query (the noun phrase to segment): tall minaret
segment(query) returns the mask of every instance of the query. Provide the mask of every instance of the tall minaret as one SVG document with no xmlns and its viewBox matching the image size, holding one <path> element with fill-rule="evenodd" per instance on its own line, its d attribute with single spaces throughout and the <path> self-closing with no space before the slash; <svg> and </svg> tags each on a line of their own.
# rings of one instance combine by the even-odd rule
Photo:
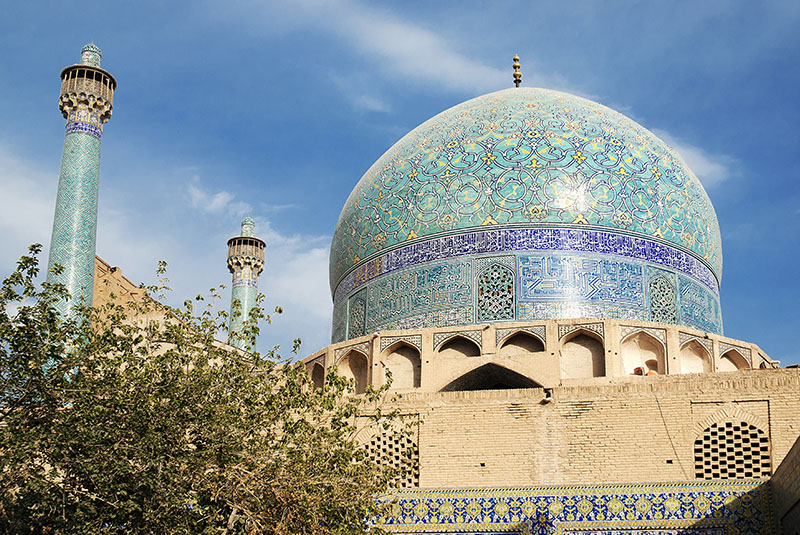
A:
<svg viewBox="0 0 800 535">
<path fill-rule="evenodd" d="M 59 276 L 48 271 L 48 282 L 59 282 L 66 285 L 71 298 L 58 304 L 57 309 L 64 316 L 71 316 L 74 305 L 91 305 L 92 299 L 96 242 L 100 150 L 103 125 L 111 118 L 113 95 L 117 85 L 115 78 L 100 67 L 101 50 L 93 44 L 87 44 L 81 51 L 81 63 L 65 68 L 61 73 L 62 87 L 58 106 L 67 122 L 49 257 L 49 269 L 58 264 L 64 268 Z"/>
<path fill-rule="evenodd" d="M 258 292 L 258 276 L 262 273 L 265 262 L 265 241 L 255 237 L 255 224 L 253 218 L 247 217 L 241 222 L 241 234 L 228 240 L 228 252 L 227 267 L 232 274 L 232 300 L 229 330 L 229 344 L 241 349 L 249 349 L 248 344 L 239 335 L 243 329 L 243 325 L 255 305 Z M 241 314 L 236 317 L 233 316 L 234 301 L 239 300 Z"/>
</svg>

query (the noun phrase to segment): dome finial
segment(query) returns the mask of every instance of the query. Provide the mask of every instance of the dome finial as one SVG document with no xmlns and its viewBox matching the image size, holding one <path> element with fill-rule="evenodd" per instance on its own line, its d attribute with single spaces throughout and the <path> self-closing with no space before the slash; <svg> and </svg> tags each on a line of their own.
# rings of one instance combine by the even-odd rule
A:
<svg viewBox="0 0 800 535">
<path fill-rule="evenodd" d="M 520 71 L 521 64 L 519 62 L 519 57 L 516 53 L 513 58 L 514 62 L 513 65 L 514 71 L 513 75 L 515 87 L 520 87 L 522 75 Z"/>
</svg>

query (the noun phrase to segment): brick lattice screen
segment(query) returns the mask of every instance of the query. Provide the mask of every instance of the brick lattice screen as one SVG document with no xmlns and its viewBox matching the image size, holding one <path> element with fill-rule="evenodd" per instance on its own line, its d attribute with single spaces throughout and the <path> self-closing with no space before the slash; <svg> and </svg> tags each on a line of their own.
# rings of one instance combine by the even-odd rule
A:
<svg viewBox="0 0 800 535">
<path fill-rule="evenodd" d="M 699 479 L 732 479 L 765 477 L 771 475 L 771 463 L 769 439 L 767 435 L 755 426 L 743 421 L 738 422 L 729 421 L 714 424 L 704 430 L 701 436 L 697 438 L 694 444 L 695 477 Z"/>
</svg>

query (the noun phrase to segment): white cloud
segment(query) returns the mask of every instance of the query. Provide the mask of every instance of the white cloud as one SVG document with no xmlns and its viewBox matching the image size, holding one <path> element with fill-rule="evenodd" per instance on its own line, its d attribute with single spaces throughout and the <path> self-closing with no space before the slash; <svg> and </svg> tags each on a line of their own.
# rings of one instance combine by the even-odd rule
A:
<svg viewBox="0 0 800 535">
<path fill-rule="evenodd" d="M 737 161 L 733 156 L 709 153 L 700 147 L 681 140 L 662 130 L 654 129 L 653 132 L 672 147 L 701 181 L 706 188 L 712 188 L 731 178 L 734 174 Z"/>
<path fill-rule="evenodd" d="M 142 198 L 133 203 L 114 185 L 127 183 L 126 177 L 107 169 L 110 180 L 103 184 L 98 219 L 97 253 L 106 261 L 121 268 L 123 274 L 135 283 L 155 281 L 154 270 L 158 259 L 170 263 L 169 276 L 175 291 L 168 299 L 173 304 L 221 283 L 230 283 L 225 265 L 225 240 L 238 231 L 238 218 L 252 208 L 246 203 L 237 201 L 235 192 L 207 190 L 195 177 L 185 188 L 186 196 L 160 195 L 154 185 L 162 175 L 160 171 L 149 176 L 140 170 L 149 168 L 146 162 L 139 162 L 142 167 L 135 172 L 142 185 Z M 287 354 L 293 339 L 299 337 L 304 340 L 302 356 L 329 343 L 332 305 L 328 285 L 328 247 L 330 236 L 286 235 L 274 229 L 269 220 L 255 214 L 257 223 L 257 234 L 268 242 L 266 269 L 260 280 L 260 290 L 267 295 L 270 306 L 281 305 L 285 313 L 274 317 L 274 324 L 264 329 L 260 340 L 260 350 L 279 344 Z M 0 197 L 3 205 L 0 211 L 0 279 L 11 272 L 16 261 L 30 243 L 42 242 L 45 248 L 40 259 L 43 269 L 46 264 L 59 170 L 19 157 L 6 145 L 0 143 Z M 192 219 L 190 225 L 173 225 L 174 217 Z M 284 206 L 265 206 L 264 212 L 280 211 Z M 218 307 L 229 308 L 229 292 Z"/>
<path fill-rule="evenodd" d="M 19 158 L 8 147 L 0 145 L 0 198 L 3 204 L 0 210 L 0 262 L 3 267 L 3 276 L 9 272 L 17 259 L 31 243 L 42 243 L 47 247 L 52 227 L 58 172 L 58 168 L 51 168 Z"/>
<path fill-rule="evenodd" d="M 240 201 L 234 201 L 234 195 L 226 191 L 220 191 L 215 193 L 211 193 L 199 186 L 199 177 L 193 176 L 192 183 L 188 184 L 187 189 L 192 206 L 206 212 L 213 214 L 220 214 L 224 213 L 239 217 L 246 215 L 253 209 L 248 203 Z"/>
</svg>

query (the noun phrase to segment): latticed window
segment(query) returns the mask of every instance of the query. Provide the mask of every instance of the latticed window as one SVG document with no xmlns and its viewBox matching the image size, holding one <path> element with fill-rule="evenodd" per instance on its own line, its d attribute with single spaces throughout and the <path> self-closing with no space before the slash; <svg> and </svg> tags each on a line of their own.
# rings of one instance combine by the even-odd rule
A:
<svg viewBox="0 0 800 535">
<path fill-rule="evenodd" d="M 477 312 L 479 321 L 509 320 L 515 318 L 514 307 L 514 274 L 512 270 L 499 264 L 492 264 L 479 275 L 477 289 Z"/>
<path fill-rule="evenodd" d="M 664 276 L 658 275 L 649 280 L 650 316 L 651 321 L 665 323 L 676 323 L 677 319 L 676 292 L 671 282 Z"/>
<path fill-rule="evenodd" d="M 697 438 L 694 444 L 695 477 L 699 479 L 728 479 L 765 477 L 771 475 L 771 466 L 769 440 L 766 434 L 755 426 L 743 421 L 737 422 L 728 421 L 723 423 L 716 423 L 704 430 L 701 436 Z"/>
<path fill-rule="evenodd" d="M 365 331 L 365 304 L 364 300 L 360 298 L 356 298 L 350 302 L 348 325 L 348 338 L 353 338 L 363 336 Z"/>
<path fill-rule="evenodd" d="M 375 436 L 371 440 L 369 446 L 369 457 L 373 461 L 399 469 L 405 467 L 402 471 L 403 475 L 393 482 L 395 488 L 413 488 L 419 486 L 419 454 L 416 433 L 393 433 L 389 431 Z"/>
</svg>

